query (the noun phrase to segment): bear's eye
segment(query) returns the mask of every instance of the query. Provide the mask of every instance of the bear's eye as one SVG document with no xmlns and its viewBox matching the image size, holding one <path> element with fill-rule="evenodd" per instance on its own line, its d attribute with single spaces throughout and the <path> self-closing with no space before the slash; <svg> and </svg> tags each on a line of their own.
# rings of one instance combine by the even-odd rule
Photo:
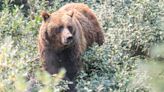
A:
<svg viewBox="0 0 164 92">
<path fill-rule="evenodd" d="M 71 33 L 73 31 L 73 27 L 72 26 L 68 26 L 68 29 Z"/>
<path fill-rule="evenodd" d="M 62 31 L 63 27 L 64 26 L 60 26 L 58 27 L 54 30 L 58 33 Z"/>
</svg>

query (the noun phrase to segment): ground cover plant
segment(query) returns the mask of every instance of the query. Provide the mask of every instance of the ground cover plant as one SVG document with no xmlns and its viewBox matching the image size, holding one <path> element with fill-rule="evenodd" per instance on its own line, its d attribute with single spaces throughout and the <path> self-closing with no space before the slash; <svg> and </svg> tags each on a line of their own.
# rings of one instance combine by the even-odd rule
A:
<svg viewBox="0 0 164 92">
<path fill-rule="evenodd" d="M 67 84 L 71 82 L 67 81 L 62 81 L 61 79 L 64 75 L 66 71 L 63 68 L 60 73 L 55 75 L 50 75 L 42 69 L 42 65 L 38 58 L 37 44 L 37 40 L 38 30 L 42 20 L 40 16 L 40 11 L 45 10 L 51 12 L 55 11 L 63 5 L 70 2 L 81 2 L 86 4 L 91 7 L 94 11 L 100 23 L 105 35 L 105 42 L 101 47 L 95 44 L 86 51 L 82 58 L 84 62 L 84 68 L 76 80 L 78 84 L 76 88 L 77 88 L 79 92 L 163 92 L 164 78 L 163 67 L 162 67 L 164 59 L 163 53 L 164 31 L 164 1 L 160 0 L 90 0 L 1 0 L 0 3 L 0 92 L 60 92 L 60 91 L 68 88 Z"/>
</svg>

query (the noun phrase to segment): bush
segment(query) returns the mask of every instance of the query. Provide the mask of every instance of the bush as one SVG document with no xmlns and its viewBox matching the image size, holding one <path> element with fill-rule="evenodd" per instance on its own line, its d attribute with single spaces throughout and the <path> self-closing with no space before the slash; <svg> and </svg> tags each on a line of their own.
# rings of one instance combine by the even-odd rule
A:
<svg viewBox="0 0 164 92">
<path fill-rule="evenodd" d="M 136 0 L 137 1 L 129 0 L 120 1 L 118 0 L 108 0 L 104 1 L 100 0 L 45 0 L 29 0 L 25 3 L 15 3 L 19 0 L 5 0 L 0 2 L 0 67 L 0 92 L 20 92 L 24 91 L 35 92 L 60 92 L 60 91 L 68 88 L 67 84 L 71 82 L 63 81 L 61 79 L 64 75 L 65 71 L 63 69 L 58 75 L 50 75 L 42 69 L 42 63 L 38 59 L 37 44 L 37 40 L 38 30 L 41 23 L 40 12 L 44 10 L 51 12 L 55 11 L 63 5 L 69 2 L 83 2 L 89 5 L 95 12 L 104 32 L 105 36 L 105 42 L 101 47 L 95 44 L 86 51 L 82 57 L 84 68 L 82 72 L 80 72 L 78 77 L 76 81 L 78 82 L 77 87 L 79 92 L 121 92 L 119 91 L 128 92 L 141 92 L 139 91 L 147 92 L 151 91 L 153 87 L 146 81 L 152 76 L 141 71 L 145 69 L 140 66 L 144 63 L 142 62 L 154 61 L 150 53 L 152 47 L 164 41 L 164 26 L 163 7 L 164 9 L 163 1 L 153 0 L 148 1 Z M 157 54 L 158 60 L 163 58 Z M 155 53 L 155 58 L 158 50 L 152 52 Z"/>
</svg>

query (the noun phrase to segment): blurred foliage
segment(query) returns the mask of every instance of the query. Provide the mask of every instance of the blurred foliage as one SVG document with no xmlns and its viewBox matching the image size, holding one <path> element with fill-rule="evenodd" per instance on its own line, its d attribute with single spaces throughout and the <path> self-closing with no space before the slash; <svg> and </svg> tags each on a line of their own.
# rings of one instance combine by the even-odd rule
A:
<svg viewBox="0 0 164 92">
<path fill-rule="evenodd" d="M 77 88 L 79 92 L 162 92 L 164 83 L 163 65 L 164 57 L 163 45 L 159 45 L 164 42 L 164 1 L 162 0 L 92 0 L 1 0 L 0 3 L 0 92 L 59 92 L 68 88 L 69 81 L 65 81 L 61 80 L 64 75 L 66 71 L 62 69 L 60 73 L 55 75 L 50 75 L 42 69 L 42 64 L 38 61 L 37 40 L 37 36 L 39 28 L 41 21 L 40 12 L 45 10 L 51 13 L 55 11 L 59 8 L 65 4 L 69 2 L 82 2 L 86 4 L 91 7 L 96 14 L 99 21 L 104 32 L 105 38 L 105 42 L 101 47 L 95 44 L 86 51 L 82 57 L 84 65 L 84 69 L 79 74 L 77 81 Z"/>
<path fill-rule="evenodd" d="M 159 45 L 152 47 L 151 54 L 151 58 L 146 59 L 146 62 L 142 63 L 138 64 L 138 69 L 137 69 L 140 73 L 144 73 L 147 76 L 150 76 L 148 77 L 147 78 L 145 81 L 147 85 L 148 83 L 151 87 L 152 92 L 163 92 L 164 88 L 164 66 L 163 68 L 164 62 L 164 44 L 159 44 Z M 140 61 L 142 62 L 142 60 Z"/>
</svg>

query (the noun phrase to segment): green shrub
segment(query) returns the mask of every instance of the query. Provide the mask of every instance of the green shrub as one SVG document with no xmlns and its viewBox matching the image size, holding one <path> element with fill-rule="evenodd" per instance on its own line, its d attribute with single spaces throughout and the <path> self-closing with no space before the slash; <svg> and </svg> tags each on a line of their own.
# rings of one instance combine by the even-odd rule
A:
<svg viewBox="0 0 164 92">
<path fill-rule="evenodd" d="M 7 3 L 11 0 L 0 1 L 0 67 L 0 92 L 20 92 L 29 90 L 32 92 L 60 92 L 60 91 L 68 88 L 68 82 L 62 81 L 61 79 L 64 75 L 65 71 L 63 69 L 58 75 L 50 75 L 42 69 L 42 63 L 38 59 L 37 42 L 37 38 L 39 27 L 41 23 L 40 11 L 45 10 L 51 12 L 55 11 L 63 5 L 69 2 L 83 2 L 89 5 L 93 9 L 96 14 L 99 21 L 104 32 L 105 38 L 105 43 L 99 47 L 96 43 L 86 51 L 82 57 L 84 65 L 83 71 L 79 73 L 77 80 L 77 88 L 79 92 L 139 92 L 141 91 L 146 92 L 150 92 L 153 88 L 147 80 L 152 76 L 141 71 L 146 69 L 140 66 L 147 67 L 142 62 L 151 61 L 155 61 L 151 57 L 150 50 L 153 46 L 163 42 L 164 40 L 164 26 L 163 7 L 164 9 L 163 1 L 153 0 L 148 1 L 138 0 L 135 1 L 131 0 L 126 0 L 122 1 L 118 0 L 113 1 L 113 0 L 62 0 L 28 0 L 27 4 L 29 8 L 26 8 L 24 4 L 19 4 L 15 3 L 18 0 L 12 0 L 13 3 Z M 163 60 L 162 54 L 157 54 L 159 50 L 155 49 L 152 55 L 159 58 L 157 59 Z M 141 54 L 145 59 L 139 57 Z"/>
<path fill-rule="evenodd" d="M 118 38 L 117 43 L 121 45 L 126 49 L 126 51 L 130 52 L 132 56 L 141 55 L 149 55 L 149 49 L 154 45 L 163 42 L 164 38 L 164 32 L 163 28 L 164 24 L 163 23 L 164 19 L 163 14 L 164 10 L 163 9 L 164 5 L 160 3 L 163 3 L 163 1 L 157 1 L 153 0 L 149 1 L 142 1 L 140 0 L 136 1 L 128 0 L 120 1 L 118 0 L 112 1 L 108 0 L 110 1 L 104 1 L 104 4 L 101 5 L 97 4 L 93 6 L 103 7 L 101 8 L 97 8 L 96 10 L 96 14 L 99 15 L 99 19 L 102 21 L 102 25 L 105 31 L 110 32 L 110 34 L 117 35 Z"/>
</svg>

